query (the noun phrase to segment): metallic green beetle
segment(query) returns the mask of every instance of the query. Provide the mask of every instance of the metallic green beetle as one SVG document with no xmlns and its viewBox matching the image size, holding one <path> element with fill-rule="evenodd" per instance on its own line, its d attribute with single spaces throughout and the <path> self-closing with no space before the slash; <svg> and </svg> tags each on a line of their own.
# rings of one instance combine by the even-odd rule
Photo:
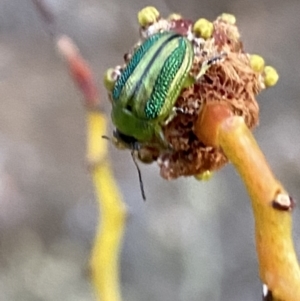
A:
<svg viewBox="0 0 300 301">
<path fill-rule="evenodd" d="M 161 126 L 170 116 L 175 103 L 186 81 L 193 62 L 194 52 L 191 42 L 181 35 L 171 32 L 164 32 L 152 35 L 136 50 L 131 59 L 115 83 L 112 93 L 112 120 L 118 131 L 126 135 L 133 137 L 140 142 L 150 142 L 153 138 L 157 138 L 161 144 L 166 145 L 162 131 Z"/>
<path fill-rule="evenodd" d="M 136 51 L 116 81 L 112 90 L 111 96 L 112 100 L 112 120 L 118 131 L 123 134 L 132 137 L 136 139 L 138 143 L 143 143 L 152 142 L 155 138 L 163 148 L 168 146 L 162 131 L 162 125 L 170 120 L 174 117 L 175 113 L 173 109 L 176 101 L 182 89 L 186 86 L 194 82 L 189 73 L 193 63 L 194 55 L 194 49 L 192 43 L 185 37 L 174 32 L 161 32 L 153 35 L 146 39 Z M 209 65 L 207 64 L 201 68 L 200 74 L 204 74 Z"/>
</svg>

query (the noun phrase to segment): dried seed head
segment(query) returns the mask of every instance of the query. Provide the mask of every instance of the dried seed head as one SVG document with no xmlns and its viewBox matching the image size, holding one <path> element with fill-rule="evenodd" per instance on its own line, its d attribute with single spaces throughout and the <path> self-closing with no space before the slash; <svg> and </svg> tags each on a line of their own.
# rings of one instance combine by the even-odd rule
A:
<svg viewBox="0 0 300 301">
<path fill-rule="evenodd" d="M 261 73 L 254 71 L 251 65 L 248 54 L 244 52 L 237 28 L 236 26 L 225 22 L 218 18 L 214 23 L 214 30 L 211 37 L 205 41 L 202 52 L 194 58 L 194 63 L 191 72 L 194 75 L 198 73 L 204 61 L 218 54 L 223 52 L 227 53 L 226 58 L 221 62 L 211 66 L 201 80 L 188 88 L 184 89 L 176 102 L 176 106 L 189 114 L 178 114 L 168 125 L 164 127 L 164 133 L 167 139 L 173 147 L 174 152 L 165 154 L 161 156 L 161 160 L 158 162 L 161 169 L 161 176 L 167 179 L 172 179 L 181 176 L 187 176 L 200 174 L 207 171 L 217 170 L 227 163 L 227 159 L 221 149 L 206 144 L 198 138 L 195 131 L 195 127 L 201 112 L 207 104 L 219 104 L 226 103 L 234 115 L 242 116 L 249 128 L 255 127 L 258 122 L 259 107 L 256 101 L 256 96 L 263 88 L 263 81 Z M 209 128 L 206 133 L 209 135 Z"/>
<path fill-rule="evenodd" d="M 274 85 L 278 79 L 278 75 L 275 69 L 271 67 L 264 67 L 264 60 L 258 56 L 251 56 L 245 52 L 235 20 L 233 15 L 225 14 L 221 15 L 213 23 L 201 18 L 195 23 L 178 15 L 164 19 L 152 8 L 146 8 L 139 13 L 139 18 L 141 38 L 138 42 L 159 31 L 175 31 L 191 40 L 198 50 L 195 54 L 190 74 L 195 77 L 199 74 L 202 64 L 208 60 L 225 53 L 225 57 L 211 66 L 199 80 L 187 88 L 183 89 L 175 104 L 177 115 L 169 122 L 161 127 L 166 139 L 173 148 L 169 150 L 159 149 L 153 145 L 141 146 L 140 152 L 145 151 L 144 162 L 156 160 L 160 168 L 160 175 L 166 179 L 172 179 L 182 176 L 194 176 L 219 169 L 228 161 L 222 150 L 217 147 L 208 144 L 200 139 L 194 126 L 199 122 L 198 118 L 208 104 L 225 104 L 234 115 L 243 117 L 248 127 L 252 129 L 258 124 L 259 108 L 255 97 L 265 88 Z M 209 136 L 209 129 L 206 130 Z"/>
</svg>

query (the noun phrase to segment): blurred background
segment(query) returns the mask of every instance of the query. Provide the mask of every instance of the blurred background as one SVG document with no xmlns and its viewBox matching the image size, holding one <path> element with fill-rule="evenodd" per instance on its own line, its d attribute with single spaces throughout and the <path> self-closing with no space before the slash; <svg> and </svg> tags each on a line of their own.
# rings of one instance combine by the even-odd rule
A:
<svg viewBox="0 0 300 301">
<path fill-rule="evenodd" d="M 0 0 L 0 239 L 0 301 L 95 301 L 88 277 L 87 265 L 97 222 L 97 211 L 90 179 L 85 163 L 85 116 L 80 94 L 70 79 L 66 67 L 59 58 L 41 19 L 30 0 Z M 116 178 L 129 209 L 130 214 L 121 256 L 121 280 L 124 301 L 186 301 L 254 301 L 261 300 L 261 284 L 259 280 L 254 241 L 253 218 L 248 196 L 235 170 L 228 164 L 209 181 L 202 183 L 190 178 L 168 182 L 160 178 L 157 165 L 141 166 L 148 202 L 142 201 L 135 167 L 128 152 L 116 150 L 111 146 L 110 153 Z M 255 131 L 255 135 L 273 170 L 295 199 L 300 198 L 300 39 L 300 0 L 200 0 L 151 0 L 45 0 L 55 15 L 58 30 L 71 36 L 93 68 L 101 90 L 107 114 L 111 111 L 102 84 L 102 75 L 107 68 L 117 65 L 138 37 L 137 12 L 146 5 L 154 5 L 166 16 L 175 11 L 195 20 L 201 17 L 213 20 L 222 12 L 235 13 L 246 51 L 263 55 L 267 63 L 276 67 L 281 77 L 278 84 L 260 95 L 258 100 L 261 108 L 260 125 Z M 297 251 L 300 256 L 300 212 L 297 206 L 294 215 L 294 234 Z"/>
</svg>

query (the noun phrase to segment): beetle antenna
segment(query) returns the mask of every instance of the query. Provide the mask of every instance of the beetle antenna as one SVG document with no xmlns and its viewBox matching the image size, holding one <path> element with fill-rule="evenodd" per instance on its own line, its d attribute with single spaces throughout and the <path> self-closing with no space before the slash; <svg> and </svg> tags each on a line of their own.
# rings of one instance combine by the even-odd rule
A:
<svg viewBox="0 0 300 301">
<path fill-rule="evenodd" d="M 134 149 L 132 149 L 131 154 L 132 158 L 137 170 L 139 179 L 140 188 L 143 200 L 146 201 L 146 197 L 143 183 L 142 176 L 140 169 L 136 160 L 136 158 L 134 154 Z"/>
<path fill-rule="evenodd" d="M 138 147 L 134 142 L 131 146 L 131 154 L 132 158 L 137 170 L 138 174 L 139 181 L 140 187 L 141 192 L 143 200 L 146 201 L 146 197 L 143 183 L 142 176 L 140 169 L 136 160 L 135 153 Z M 111 138 L 105 135 L 103 135 L 100 137 L 109 141 L 111 141 Z"/>
<path fill-rule="evenodd" d="M 197 82 L 200 78 L 201 78 L 212 65 L 217 63 L 221 61 L 222 60 L 227 57 L 227 53 L 226 52 L 222 52 L 222 53 L 216 56 L 204 61 L 201 67 L 199 72 L 195 78 Z"/>
</svg>

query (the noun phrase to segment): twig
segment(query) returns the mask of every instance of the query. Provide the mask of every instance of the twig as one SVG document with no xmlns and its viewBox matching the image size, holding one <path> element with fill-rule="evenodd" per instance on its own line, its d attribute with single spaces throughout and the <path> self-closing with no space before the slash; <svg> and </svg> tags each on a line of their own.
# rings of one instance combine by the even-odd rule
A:
<svg viewBox="0 0 300 301">
<path fill-rule="evenodd" d="M 92 278 L 96 291 L 98 300 L 105 301 L 120 301 L 121 299 L 119 280 L 119 256 L 126 218 L 126 209 L 113 177 L 107 155 L 107 139 L 100 139 L 106 132 L 106 127 L 107 121 L 104 113 L 99 110 L 99 103 L 98 92 L 91 71 L 70 38 L 63 36 L 57 42 L 58 49 L 67 61 L 72 78 L 84 95 L 85 102 L 87 109 L 87 155 L 94 184 L 97 199 L 99 206 L 99 219 L 101 222 L 98 227 L 90 262 Z"/>
<path fill-rule="evenodd" d="M 48 31 L 52 37 L 56 37 L 56 45 L 60 53 L 66 61 L 71 77 L 82 93 L 84 97 L 84 103 L 87 109 L 87 157 L 95 189 L 96 197 L 99 207 L 99 222 L 90 261 L 91 273 L 92 281 L 95 287 L 96 296 L 98 301 L 121 301 L 121 297 L 119 279 L 119 256 L 126 218 L 126 208 L 113 177 L 107 154 L 107 140 L 101 138 L 106 132 L 106 125 L 107 123 L 105 115 L 99 108 L 100 104 L 99 95 L 92 72 L 86 61 L 83 59 L 74 43 L 69 37 L 57 34 L 54 29 L 55 25 L 55 18 L 50 10 L 42 0 L 32 0 L 46 24 Z"/>
</svg>

